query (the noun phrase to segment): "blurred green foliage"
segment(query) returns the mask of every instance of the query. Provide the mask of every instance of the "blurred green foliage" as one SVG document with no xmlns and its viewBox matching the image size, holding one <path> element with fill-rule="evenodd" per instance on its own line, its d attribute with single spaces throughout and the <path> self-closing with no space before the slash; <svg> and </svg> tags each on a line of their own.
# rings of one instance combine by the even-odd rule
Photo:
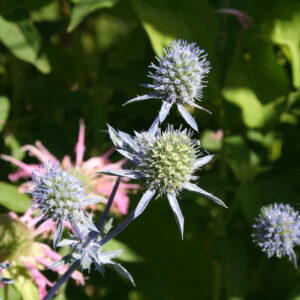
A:
<svg viewBox="0 0 300 300">
<path fill-rule="evenodd" d="M 261 206 L 273 202 L 289 203 L 298 210 L 300 202 L 300 141 L 299 137 L 300 95 L 300 2 L 296 0 L 261 1 L 257 0 L 71 0 L 1 0 L 0 5 L 0 129 L 1 133 L 0 152 L 22 159 L 21 145 L 34 143 L 38 139 L 60 159 L 66 154 L 72 153 L 77 136 L 79 118 L 84 118 L 86 123 L 86 157 L 100 155 L 112 145 L 103 131 L 108 123 L 125 132 L 149 128 L 160 106 L 159 101 L 148 101 L 121 108 L 122 103 L 146 91 L 138 84 L 149 82 L 147 76 L 148 66 L 172 40 L 180 38 L 195 42 L 207 52 L 212 68 L 204 94 L 202 105 L 213 112 L 211 116 L 202 111 L 194 111 L 200 130 L 199 137 L 203 147 L 215 154 L 213 163 L 200 172 L 199 185 L 220 197 L 230 208 L 225 210 L 189 193 L 183 193 L 180 205 L 186 218 L 185 239 L 181 241 L 166 201 L 159 199 L 151 204 L 142 216 L 127 228 L 109 248 L 113 249 L 121 243 L 125 248 L 123 263 L 133 276 L 138 286 L 134 288 L 109 271 L 104 279 L 97 273 L 92 272 L 84 289 L 70 282 L 56 299 L 122 299 L 137 300 L 170 299 L 254 300 L 279 299 L 295 300 L 300 298 L 300 274 L 287 259 L 268 259 L 251 242 L 251 225 Z M 16 187 L 8 183 L 7 174 L 16 169 L 1 161 L 0 180 L 0 202 L 2 211 L 11 210 L 22 212 L 27 206 L 27 197 L 17 193 Z M 235 16 L 218 12 L 222 8 L 236 8 L 251 17 L 248 29 L 244 29 Z M 168 118 L 177 126 L 182 122 L 175 109 Z M 20 299 L 18 292 L 11 287 L 11 299 Z M 139 194 L 131 196 L 131 208 L 137 203 Z M 24 157 L 27 162 L 33 161 L 30 157 Z"/>
</svg>

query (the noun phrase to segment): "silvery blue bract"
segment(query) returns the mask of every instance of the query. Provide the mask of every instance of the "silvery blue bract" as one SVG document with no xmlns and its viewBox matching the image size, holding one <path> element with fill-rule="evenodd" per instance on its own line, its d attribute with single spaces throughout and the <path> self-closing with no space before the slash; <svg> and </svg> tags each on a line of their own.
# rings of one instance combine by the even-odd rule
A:
<svg viewBox="0 0 300 300">
<path fill-rule="evenodd" d="M 122 276 L 129 280 L 134 285 L 135 285 L 134 281 L 129 272 L 121 265 L 111 260 L 118 257 L 122 254 L 123 250 L 119 250 L 103 251 L 103 248 L 100 244 L 100 242 L 106 235 L 112 227 L 112 219 L 110 219 L 105 225 L 103 229 L 98 233 L 96 238 L 92 239 L 87 238 L 84 242 L 77 238 L 79 237 L 71 234 L 69 239 L 65 239 L 58 243 L 58 247 L 69 246 L 73 249 L 72 253 L 67 255 L 54 263 L 50 268 L 56 268 L 63 265 L 75 262 L 79 259 L 82 270 L 90 270 L 93 263 L 95 267 L 103 276 L 105 272 L 105 266 L 109 266 L 117 272 Z M 80 225 L 77 230 L 81 230 L 83 236 L 87 237 L 91 237 L 93 233 L 85 226 Z"/>
<path fill-rule="evenodd" d="M 153 80 L 152 84 L 145 84 L 144 86 L 153 90 L 152 93 L 134 98 L 126 102 L 125 104 L 131 103 L 137 101 L 145 100 L 154 98 L 161 99 L 163 101 L 159 115 L 153 123 L 152 128 L 157 128 L 158 124 L 163 122 L 166 117 L 167 116 L 172 105 L 176 104 L 179 111 L 185 120 L 194 130 L 199 130 L 194 119 L 184 107 L 185 104 L 205 110 L 204 108 L 196 104 L 194 100 L 200 100 L 202 96 L 202 91 L 205 86 L 206 81 L 204 81 L 205 76 L 209 73 L 210 68 L 209 63 L 206 59 L 206 54 L 194 43 L 190 43 L 190 44 L 183 40 L 179 40 L 171 43 L 170 46 L 164 49 L 165 54 L 162 58 L 157 58 L 158 64 L 156 65 L 152 63 L 150 67 L 155 70 L 149 73 L 149 77 Z"/>
<path fill-rule="evenodd" d="M 253 234 L 254 242 L 267 254 L 269 258 L 273 256 L 280 258 L 287 255 L 296 268 L 297 264 L 296 256 L 293 250 L 294 246 L 300 244 L 300 220 L 298 212 L 293 209 L 289 204 L 278 204 L 276 203 L 262 208 L 259 215 L 256 219 L 256 224 L 252 225 L 255 230 Z"/>
<path fill-rule="evenodd" d="M 1 282 L 5 284 L 11 284 L 15 282 L 11 279 L 4 277 L 0 276 L 0 282 Z M 0 263 L 0 271 L 9 267 L 10 265 L 7 263 Z"/>
<path fill-rule="evenodd" d="M 135 210 L 135 218 L 141 214 L 155 194 L 159 196 L 166 195 L 173 212 L 176 218 L 182 237 L 184 229 L 184 219 L 182 214 L 176 197 L 183 188 L 200 194 L 225 207 L 225 205 L 221 200 L 191 182 L 198 178 L 194 174 L 196 170 L 210 161 L 213 155 L 200 156 L 198 141 L 192 139 L 190 131 L 184 130 L 174 130 L 172 126 L 168 126 L 167 130 L 163 132 L 159 129 L 155 133 L 149 132 L 135 133 L 134 137 L 118 130 L 118 132 L 109 126 L 109 130 L 110 136 L 118 151 L 133 163 L 133 168 L 129 170 L 109 170 L 103 171 L 100 173 L 127 177 L 135 179 L 141 179 L 145 180 L 147 188 Z"/>
<path fill-rule="evenodd" d="M 62 169 L 59 163 L 55 164 L 50 163 L 43 166 L 43 169 L 35 170 L 32 175 L 32 191 L 30 191 L 33 198 L 33 208 L 39 209 L 42 216 L 41 220 L 37 223 L 36 228 L 48 219 L 52 219 L 57 225 L 53 241 L 53 245 L 55 249 L 61 236 L 63 224 L 63 221 L 69 221 L 76 232 L 76 227 L 78 222 L 84 222 L 90 229 L 97 231 L 97 229 L 82 209 L 83 206 L 101 201 L 101 198 L 88 198 L 84 186 L 84 182 L 77 177 L 76 174 L 72 174 L 68 171 Z"/>
</svg>

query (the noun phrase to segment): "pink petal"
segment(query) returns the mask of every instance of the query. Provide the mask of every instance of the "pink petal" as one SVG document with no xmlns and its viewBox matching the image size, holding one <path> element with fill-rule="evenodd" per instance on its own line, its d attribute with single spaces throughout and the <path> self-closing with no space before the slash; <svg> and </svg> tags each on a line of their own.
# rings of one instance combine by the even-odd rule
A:
<svg viewBox="0 0 300 300">
<path fill-rule="evenodd" d="M 39 291 L 40 299 L 43 299 L 47 293 L 46 286 L 53 286 L 53 283 L 50 282 L 35 266 L 33 266 L 26 262 L 23 262 L 23 263 L 30 272 L 32 274 L 34 281 L 35 281 Z"/>
<path fill-rule="evenodd" d="M 85 125 L 83 119 L 80 119 L 80 123 L 78 140 L 76 146 L 75 145 L 76 161 L 76 167 L 80 166 L 83 160 L 83 158 L 85 150 L 84 140 L 85 136 Z"/>
<path fill-rule="evenodd" d="M 40 166 L 33 164 L 26 164 L 9 155 L 1 154 L 0 157 L 2 159 L 10 162 L 17 166 L 21 169 L 14 173 L 9 175 L 9 177 L 10 181 L 14 182 L 18 180 L 19 178 L 24 177 L 22 178 L 30 177 L 32 173 L 32 171 L 38 167 Z"/>
<path fill-rule="evenodd" d="M 61 164 L 64 169 L 70 169 L 72 166 L 72 164 L 70 156 L 66 155 L 66 157 L 65 155 L 61 163 Z"/>
<path fill-rule="evenodd" d="M 21 148 L 21 150 L 26 151 L 28 151 L 30 155 L 37 157 L 41 162 L 47 164 L 50 160 L 52 163 L 56 163 L 57 161 L 57 159 L 43 146 L 41 142 L 37 141 L 35 144 L 38 146 L 36 147 L 32 145 L 26 145 Z"/>
</svg>

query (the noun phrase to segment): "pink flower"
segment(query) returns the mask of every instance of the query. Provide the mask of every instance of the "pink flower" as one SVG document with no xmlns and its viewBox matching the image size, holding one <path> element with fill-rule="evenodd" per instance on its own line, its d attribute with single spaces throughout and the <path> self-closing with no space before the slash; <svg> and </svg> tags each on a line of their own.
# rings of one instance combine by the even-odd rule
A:
<svg viewBox="0 0 300 300">
<path fill-rule="evenodd" d="M 210 134 L 210 139 L 213 141 L 217 141 L 221 140 L 224 136 L 224 133 L 222 129 L 218 129 L 217 131 Z"/>
<path fill-rule="evenodd" d="M 47 293 L 47 286 L 53 286 L 53 283 L 48 280 L 40 271 L 47 269 L 57 260 L 61 258 L 59 254 L 53 251 L 48 245 L 36 241 L 36 238 L 46 231 L 48 232 L 49 224 L 48 220 L 35 230 L 35 225 L 39 219 L 32 216 L 33 210 L 30 208 L 22 217 L 18 217 L 14 212 L 11 212 L 7 215 L 0 215 L 0 223 L 2 235 L 1 248 L 0 253 L 3 258 L 11 264 L 11 267 L 26 267 L 38 287 L 40 298 L 41 300 Z M 79 271 L 75 271 L 71 277 L 83 286 L 84 282 L 83 276 Z M 56 268 L 52 270 L 62 275 L 67 269 L 67 265 Z"/>
<path fill-rule="evenodd" d="M 95 196 L 109 197 L 116 179 L 107 175 L 98 174 L 97 172 L 106 169 L 120 169 L 126 160 L 121 160 L 113 164 L 109 159 L 110 154 L 115 150 L 113 149 L 109 150 L 100 157 L 93 157 L 84 162 L 83 160 L 85 149 L 84 141 L 85 133 L 85 126 L 83 120 L 80 120 L 80 124 L 78 140 L 75 149 L 76 158 L 73 164 L 69 155 L 63 157 L 61 164 L 63 168 L 73 170 L 87 182 L 87 190 Z M 56 163 L 58 159 L 46 149 L 40 141 L 36 141 L 35 145 L 26 145 L 22 147 L 22 151 L 28 151 L 29 155 L 34 156 L 40 161 L 40 164 L 27 164 L 7 155 L 1 154 L 0 157 L 4 160 L 8 161 L 18 166 L 20 168 L 14 173 L 8 175 L 10 181 L 15 182 L 22 178 L 27 178 L 31 177 L 31 172 L 42 164 L 51 162 Z M 140 187 L 136 184 L 128 184 L 125 178 L 121 183 L 114 200 L 113 207 L 114 210 L 122 214 L 127 214 L 129 205 L 128 190 L 136 190 Z M 19 191 L 26 192 L 29 188 L 27 183 L 20 185 Z M 90 208 L 95 209 L 95 204 Z"/>
</svg>

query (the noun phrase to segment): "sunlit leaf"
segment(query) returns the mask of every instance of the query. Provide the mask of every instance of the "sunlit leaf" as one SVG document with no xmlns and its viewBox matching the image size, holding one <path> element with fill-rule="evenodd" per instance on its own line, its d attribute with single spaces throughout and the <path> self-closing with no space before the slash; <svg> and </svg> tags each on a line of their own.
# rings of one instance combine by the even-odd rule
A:
<svg viewBox="0 0 300 300">
<path fill-rule="evenodd" d="M 71 19 L 68 28 L 68 32 L 72 32 L 82 21 L 87 15 L 101 8 L 109 8 L 115 5 L 118 1 L 119 0 L 73 0 L 74 4 L 74 6 L 72 10 Z"/>
<path fill-rule="evenodd" d="M 18 188 L 13 185 L 4 182 L 0 182 L 0 205 L 5 206 L 6 208 L 15 212 L 25 212 L 30 206 L 30 199 L 28 195 L 27 194 L 23 194 L 18 191 Z"/>
<path fill-rule="evenodd" d="M 188 29 L 183 18 L 181 14 L 172 9 L 173 8 L 168 6 L 164 7 L 164 2 L 161 2 L 162 5 L 157 6 L 157 2 L 153 1 L 146 1 L 132 0 L 133 5 L 141 21 L 141 22 L 149 37 L 153 48 L 157 55 L 162 55 L 164 47 L 169 45 L 173 40 L 180 38 L 186 38 L 189 36 Z"/>
<path fill-rule="evenodd" d="M 119 257 L 118 258 L 119 261 L 126 262 L 139 262 L 143 260 L 144 259 L 127 245 L 124 243 L 114 239 L 111 239 L 105 246 L 105 250 L 113 250 L 124 249 L 121 256 Z"/>
<path fill-rule="evenodd" d="M 11 270 L 5 270 L 5 274 L 8 273 L 10 278 L 13 278 L 14 282 L 14 286 L 22 296 L 22 300 L 38 300 L 40 299 L 38 291 L 38 289 L 29 276 L 27 270 L 23 270 L 23 268 L 17 267 L 16 267 Z"/>
<path fill-rule="evenodd" d="M 0 41 L 18 58 L 31 64 L 35 65 L 38 70 L 44 73 L 49 73 L 51 70 L 51 68 L 45 54 L 41 53 L 41 38 L 37 30 L 29 19 L 25 19 L 18 21 L 14 21 L 6 19 L 0 15 Z"/>
<path fill-rule="evenodd" d="M 8 98 L 5 96 L 0 96 L 0 133 L 4 127 L 9 114 L 10 107 L 10 103 Z"/>
</svg>

